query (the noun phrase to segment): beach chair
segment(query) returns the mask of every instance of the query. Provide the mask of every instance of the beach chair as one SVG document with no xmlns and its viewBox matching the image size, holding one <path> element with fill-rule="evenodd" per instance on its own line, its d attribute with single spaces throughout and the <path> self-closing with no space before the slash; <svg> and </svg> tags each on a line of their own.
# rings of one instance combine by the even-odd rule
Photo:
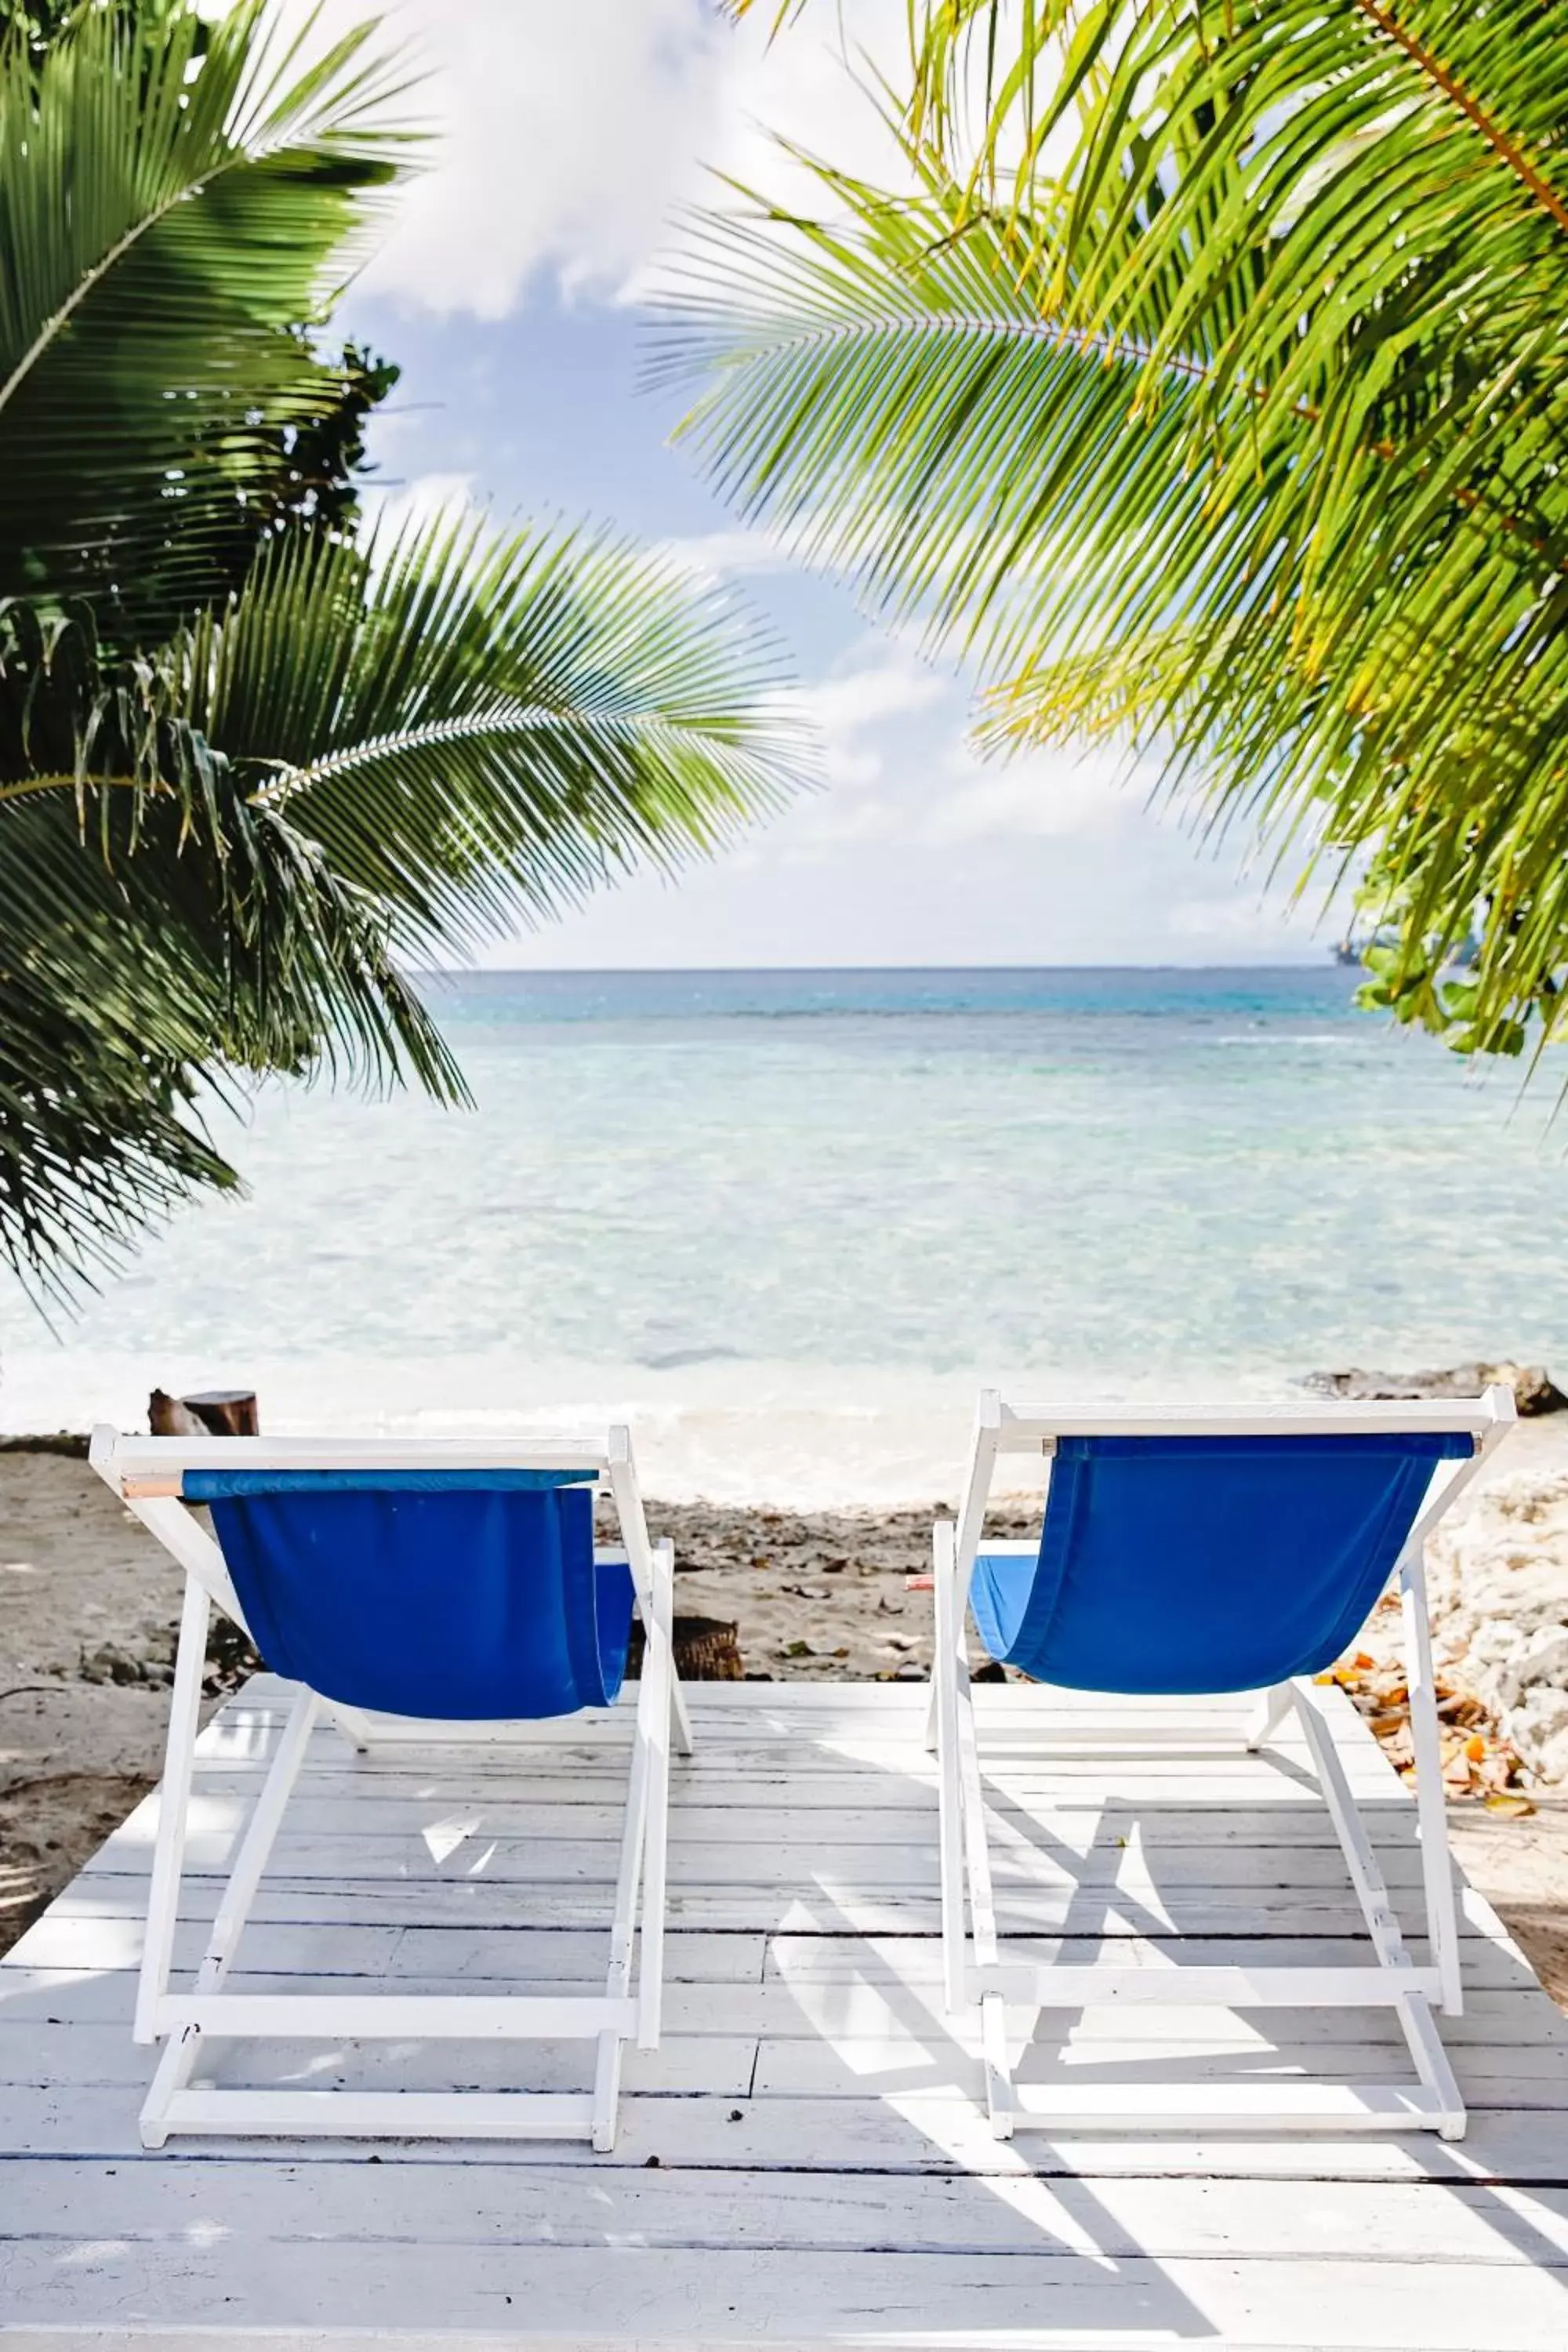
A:
<svg viewBox="0 0 1568 2352">
<path fill-rule="evenodd" d="M 614 1427 L 600 1440 L 453 1444 L 126 1436 L 100 1426 L 91 1439 L 91 1464 L 186 1572 L 134 2030 L 139 2042 L 165 2042 L 141 2118 L 143 2143 L 156 2148 L 173 2133 L 588 2138 L 598 2150 L 613 2146 L 624 2043 L 653 2049 L 659 2037 L 670 1742 L 689 1748 L 689 1729 L 671 1656 L 673 1549 L 649 1540 L 626 1430 Z M 231 1992 L 225 1983 L 315 1727 L 334 1724 L 355 1751 L 467 1743 L 548 1755 L 531 1726 L 614 1703 L 625 1671 L 635 1598 L 645 1630 L 645 1657 L 630 1732 L 628 1790 L 603 1993 Z M 171 1990 L 171 1969 L 187 1836 L 209 1616 L 214 1603 L 250 1634 L 270 1669 L 297 1685 L 189 1990 Z M 192 2080 L 203 2046 L 217 2038 L 589 2042 L 595 2049 L 592 2092 L 219 2088 Z M 595 1495 L 608 1496 L 619 1521 L 620 1548 L 595 1549 Z M 208 1506 L 216 1539 L 194 1513 Z"/>
<path fill-rule="evenodd" d="M 1424 1540 L 1514 1422 L 1512 1391 L 1497 1385 L 1477 1402 L 1349 1404 L 1297 1411 L 1061 1413 L 982 1398 L 958 1521 L 935 1526 L 933 1709 L 939 1761 L 942 1916 L 948 2009 L 979 2004 L 990 2120 L 1001 2138 L 1021 2125 L 1058 2130 L 1414 2129 L 1462 2137 L 1466 2113 L 1432 2013 L 1461 2010 L 1459 1955 L 1423 1566 Z M 1259 1691 L 1247 1748 L 1260 1748 L 1292 1717 L 1336 1833 L 1373 1950 L 1362 1966 L 1038 1965 L 1008 1955 L 997 1934 L 983 1769 L 967 1659 L 966 1611 L 990 1656 L 1039 1683 L 1079 1691 L 1170 1696 Z M 1227 2010 L 1393 2008 L 1416 2068 L 1414 2084 L 1347 2088 L 1310 2081 L 1215 2092 L 1176 2084 L 1089 2084 L 1074 2094 L 1016 2084 L 1008 2052 L 1009 2003 L 1028 2011 L 1027 2042 L 1043 2011 L 1134 2002 L 1197 2003 Z M 1313 1681 L 1344 1652 L 1393 1577 L 1400 1589 L 1429 1951 L 1423 1966 L 1410 1957 L 1322 1706 L 1329 1695 Z M 988 1496 L 1001 1458 L 1045 1455 L 1049 1467 L 1039 1540 L 994 1543 L 982 1534 Z M 1024 1757 L 1014 1732 L 1005 1763 Z"/>
</svg>

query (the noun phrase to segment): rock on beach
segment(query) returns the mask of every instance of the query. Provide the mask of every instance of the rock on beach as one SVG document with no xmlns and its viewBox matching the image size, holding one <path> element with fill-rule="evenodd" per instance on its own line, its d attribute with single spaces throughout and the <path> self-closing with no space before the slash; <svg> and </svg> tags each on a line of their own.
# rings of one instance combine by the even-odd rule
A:
<svg viewBox="0 0 1568 2352">
<path fill-rule="evenodd" d="M 1493 1381 L 1513 1389 L 1521 1423 L 1504 1442 L 1493 1467 L 1436 1531 L 1427 1549 L 1428 1589 L 1436 1646 L 1458 1682 L 1482 1702 L 1531 1773 L 1545 1782 L 1568 1780 L 1568 1421 L 1560 1418 L 1568 1402 L 1545 1368 L 1505 1360 L 1405 1373 L 1353 1369 L 1310 1374 L 1304 1385 L 1318 1393 L 1363 1401 L 1473 1397 Z"/>
<path fill-rule="evenodd" d="M 1436 1645 L 1461 1671 L 1466 1684 L 1497 1717 L 1500 1730 L 1531 1771 L 1547 1781 L 1568 1780 L 1568 1461 L 1561 1466 L 1501 1470 L 1433 1535 L 1427 1555 L 1429 1601 Z"/>
<path fill-rule="evenodd" d="M 1309 1374 L 1302 1384 L 1312 1392 L 1352 1401 L 1454 1400 L 1472 1398 L 1497 1382 L 1512 1388 L 1520 1417 L 1533 1418 L 1568 1409 L 1568 1397 L 1558 1388 L 1545 1369 L 1506 1360 L 1495 1363 L 1475 1362 L 1452 1367 L 1402 1373 L 1353 1368 Z"/>
</svg>

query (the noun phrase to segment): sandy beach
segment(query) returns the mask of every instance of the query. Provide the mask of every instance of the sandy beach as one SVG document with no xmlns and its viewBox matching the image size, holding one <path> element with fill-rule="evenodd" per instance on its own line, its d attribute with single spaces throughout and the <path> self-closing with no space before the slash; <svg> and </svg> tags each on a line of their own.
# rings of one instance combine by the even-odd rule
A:
<svg viewBox="0 0 1568 2352">
<path fill-rule="evenodd" d="M 79 1452 L 33 1450 L 12 1442 L 0 1454 L 0 1949 L 24 1928 L 159 1775 L 180 1583 L 172 1562 L 91 1473 Z M 677 1545 L 679 1611 L 734 1623 L 744 1672 L 762 1678 L 922 1678 L 930 1665 L 931 1598 L 906 1581 L 928 1568 L 932 1512 L 952 1501 L 934 1495 L 929 1504 L 871 1511 L 805 1511 L 700 1503 L 649 1504 L 650 1524 Z M 1500 1465 L 1432 1560 L 1438 1648 L 1455 1689 L 1490 1691 L 1479 1721 L 1491 1738 L 1562 1696 L 1563 1660 L 1552 1667 L 1542 1625 L 1555 1617 L 1568 1652 L 1568 1413 L 1521 1424 Z M 1561 2001 L 1568 2006 L 1568 1793 L 1525 1770 L 1530 1811 L 1489 1810 L 1479 1792 L 1450 1806 L 1456 1846 L 1466 1871 L 1498 1906 Z M 1511 1712 L 1522 1642 L 1512 1638 L 1514 1619 L 1528 1621 L 1548 1671 Z M 213 1704 L 250 1665 L 230 1641 L 212 1661 L 207 1687 Z M 1024 1535 L 1038 1525 L 1025 1498 L 993 1514 L 994 1533 Z M 1491 1612 L 1479 1619 L 1465 1597 L 1483 1584 Z M 1394 1629 L 1376 1620 L 1366 1637 L 1380 1652 Z M 1512 1609 L 1510 1583 L 1523 1589 L 1529 1604 Z"/>
</svg>

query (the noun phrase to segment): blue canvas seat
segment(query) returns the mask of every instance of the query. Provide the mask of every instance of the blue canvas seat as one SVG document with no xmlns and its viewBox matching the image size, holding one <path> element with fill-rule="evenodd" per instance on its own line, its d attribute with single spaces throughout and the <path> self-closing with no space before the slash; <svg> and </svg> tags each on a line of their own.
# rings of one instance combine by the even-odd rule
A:
<svg viewBox="0 0 1568 2352">
<path fill-rule="evenodd" d="M 1476 1447 L 1471 1433 L 1347 1433 L 1342 1435 L 1066 1435 L 1056 1442 L 1039 1549 L 1032 1557 L 978 1549 L 969 1599 L 988 1654 L 1039 1681 L 1106 1693 L 1182 1695 L 1259 1689 L 1326 1669 L 1352 1640 L 1388 1581 L 1440 1462 L 1469 1458 Z"/>
<path fill-rule="evenodd" d="M 222 1551 L 254 1641 L 271 1669 L 353 1708 L 448 1720 L 542 1718 L 613 1703 L 624 1678 L 633 1609 L 634 1584 L 625 1558 L 595 1560 L 592 1477 L 539 1471 L 353 1472 L 187 1470 L 183 1497 L 209 1505 Z"/>
<path fill-rule="evenodd" d="M 1432 2013 L 1460 2008 L 1458 1927 L 1447 1833 L 1423 1563 L 1424 1538 L 1514 1420 L 1512 1391 L 1496 1386 L 1477 1401 L 1247 1412 L 1057 1413 L 983 1396 L 958 1519 L 933 1529 L 936 1622 L 933 1696 L 938 1752 L 944 1979 L 948 2005 L 981 2004 L 990 2117 L 1004 2137 L 1021 2121 L 1050 2129 L 1207 2129 L 1213 2126 L 1464 2131 L 1464 2107 Z M 1048 1725 L 1050 1688 L 1156 1701 L 1258 1691 L 1250 1749 L 1293 1720 L 1333 1823 L 1374 1951 L 1376 1966 L 1212 1964 L 1154 1967 L 1010 1957 L 999 1934 L 992 1888 L 984 1749 L 968 1667 L 967 1618 L 990 1657 L 1046 1689 L 988 1693 L 986 1722 Z M 1100 2085 L 1034 2104 L 1016 2089 L 1008 2049 L 1006 2003 L 1023 2001 L 1030 2011 L 1133 2000 L 1242 2008 L 1389 2006 L 1416 2068 L 1415 2084 L 1268 2087 L 1232 2102 L 1163 2085 Z M 1430 1958 L 1420 1966 L 1409 1955 L 1314 1681 L 1342 1654 L 1393 1578 L 1401 1589 Z M 988 1542 L 984 1521 L 998 1461 L 1009 1454 L 1049 1463 L 1038 1542 Z M 1026 1755 L 1015 1736 L 1005 1749 L 1010 1769 Z"/>
<path fill-rule="evenodd" d="M 650 1540 L 625 1428 L 595 1440 L 399 1445 L 396 1442 L 128 1437 L 101 1427 L 92 1437 L 92 1465 L 184 1569 L 186 1580 L 137 2000 L 135 2039 L 165 2043 L 141 2114 L 145 2145 L 195 2132 L 586 2138 L 602 2150 L 614 2145 L 623 2048 L 659 2040 L 670 1748 L 689 1746 L 689 1726 L 673 1667 L 673 1550 Z M 598 1710 L 595 1744 L 629 1750 L 625 1817 L 602 1982 L 581 1992 L 421 1993 L 410 1986 L 236 1995 L 225 1982 L 299 1775 L 330 1726 L 371 1759 L 384 1748 L 458 1744 L 549 1755 L 531 1726 L 570 1717 L 583 1727 Z M 269 1757 L 192 1985 L 170 1990 L 211 1607 L 216 1603 L 251 1636 L 273 1677 L 254 1734 Z M 328 2091 L 290 2073 L 275 2086 L 225 2088 L 201 2077 L 204 2045 L 280 2037 L 341 2042 L 481 2041 L 492 2053 L 539 2042 L 582 2042 L 591 2084 L 576 2090 L 522 2088 L 504 2060 L 498 2089 Z M 401 1778 L 379 1815 L 407 1851 L 399 1874 L 412 1877 L 446 1852 Z M 645 1654 L 634 1707 L 618 1709 L 635 1608 L 642 1617 Z M 504 1923 L 521 1897 L 480 1883 L 493 1839 L 468 1866 L 472 1889 Z M 619 1545 L 595 1546 L 595 1500 L 614 1514 Z"/>
</svg>

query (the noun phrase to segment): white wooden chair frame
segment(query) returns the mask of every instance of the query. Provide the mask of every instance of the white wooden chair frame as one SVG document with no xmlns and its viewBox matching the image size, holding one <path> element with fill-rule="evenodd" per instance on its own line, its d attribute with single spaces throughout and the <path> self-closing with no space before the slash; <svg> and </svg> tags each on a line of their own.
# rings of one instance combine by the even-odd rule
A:
<svg viewBox="0 0 1568 2352">
<path fill-rule="evenodd" d="M 626 1428 L 595 1438 L 478 1444 L 124 1436 L 100 1425 L 91 1442 L 91 1465 L 186 1571 L 134 2029 L 138 2042 L 166 2042 L 141 2116 L 142 2143 L 160 2147 L 171 2133 L 586 2138 L 600 2151 L 614 2145 L 623 2045 L 657 2048 L 660 2027 L 670 1743 L 689 1753 L 690 1727 L 672 1656 L 673 1546 L 650 1541 Z M 244 1629 L 245 1621 L 218 1544 L 179 1496 L 185 1470 L 458 1470 L 522 1468 L 591 1472 L 615 1504 L 625 1549 L 595 1556 L 627 1560 L 645 1631 L 645 1652 L 632 1730 L 628 1795 L 602 1996 L 235 1994 L 223 1989 L 316 1723 L 333 1722 L 358 1752 L 390 1745 L 503 1744 L 523 1737 L 523 1726 L 369 1716 L 300 1686 L 237 1852 L 195 1982 L 187 1992 L 169 1989 L 189 1814 L 208 1624 L 214 1602 Z M 204 2037 L 594 2041 L 597 2053 L 592 2094 L 224 2089 L 191 2084 Z"/>
<path fill-rule="evenodd" d="M 932 1709 L 939 1761 L 942 1912 L 946 2001 L 950 2011 L 979 2003 L 989 2115 L 998 2138 L 1019 2126 L 1076 2132 L 1434 2128 L 1449 2140 L 1464 2136 L 1466 2111 L 1433 2016 L 1433 2003 L 1453 2016 L 1462 2009 L 1458 1925 L 1446 1818 L 1423 1556 L 1426 1538 L 1506 1434 L 1516 1416 L 1512 1391 L 1499 1384 L 1475 1402 L 1361 1403 L 1311 1411 L 1068 1413 L 1006 1403 L 994 1391 L 982 1395 L 959 1520 L 934 1528 L 935 1643 Z M 1067 1966 L 1009 1962 L 999 1945 L 965 1630 L 969 1593 L 996 1463 L 1005 1454 L 1051 1454 L 1061 1436 L 1336 1434 L 1345 1433 L 1471 1433 L 1477 1450 L 1468 1459 L 1440 1461 L 1396 1566 L 1416 1772 L 1418 1823 L 1430 1956 L 1426 1966 L 1413 1963 L 1315 1689 L 1304 1677 L 1262 1693 L 1247 1747 L 1258 1749 L 1292 1713 L 1300 1727 L 1373 1945 L 1376 1964 L 1348 1967 Z M 1089 2085 L 1070 2095 L 1016 2084 L 1008 2052 L 1007 2003 L 1029 2007 L 1026 2045 L 1043 2010 L 1122 2003 L 1191 2004 L 1237 2009 L 1393 2007 L 1416 2068 L 1415 2084 L 1351 2086 L 1305 2084 L 1214 2095 L 1183 2085 Z M 986 1551 L 1037 1556 L 1038 1543 L 987 1543 Z"/>
</svg>

